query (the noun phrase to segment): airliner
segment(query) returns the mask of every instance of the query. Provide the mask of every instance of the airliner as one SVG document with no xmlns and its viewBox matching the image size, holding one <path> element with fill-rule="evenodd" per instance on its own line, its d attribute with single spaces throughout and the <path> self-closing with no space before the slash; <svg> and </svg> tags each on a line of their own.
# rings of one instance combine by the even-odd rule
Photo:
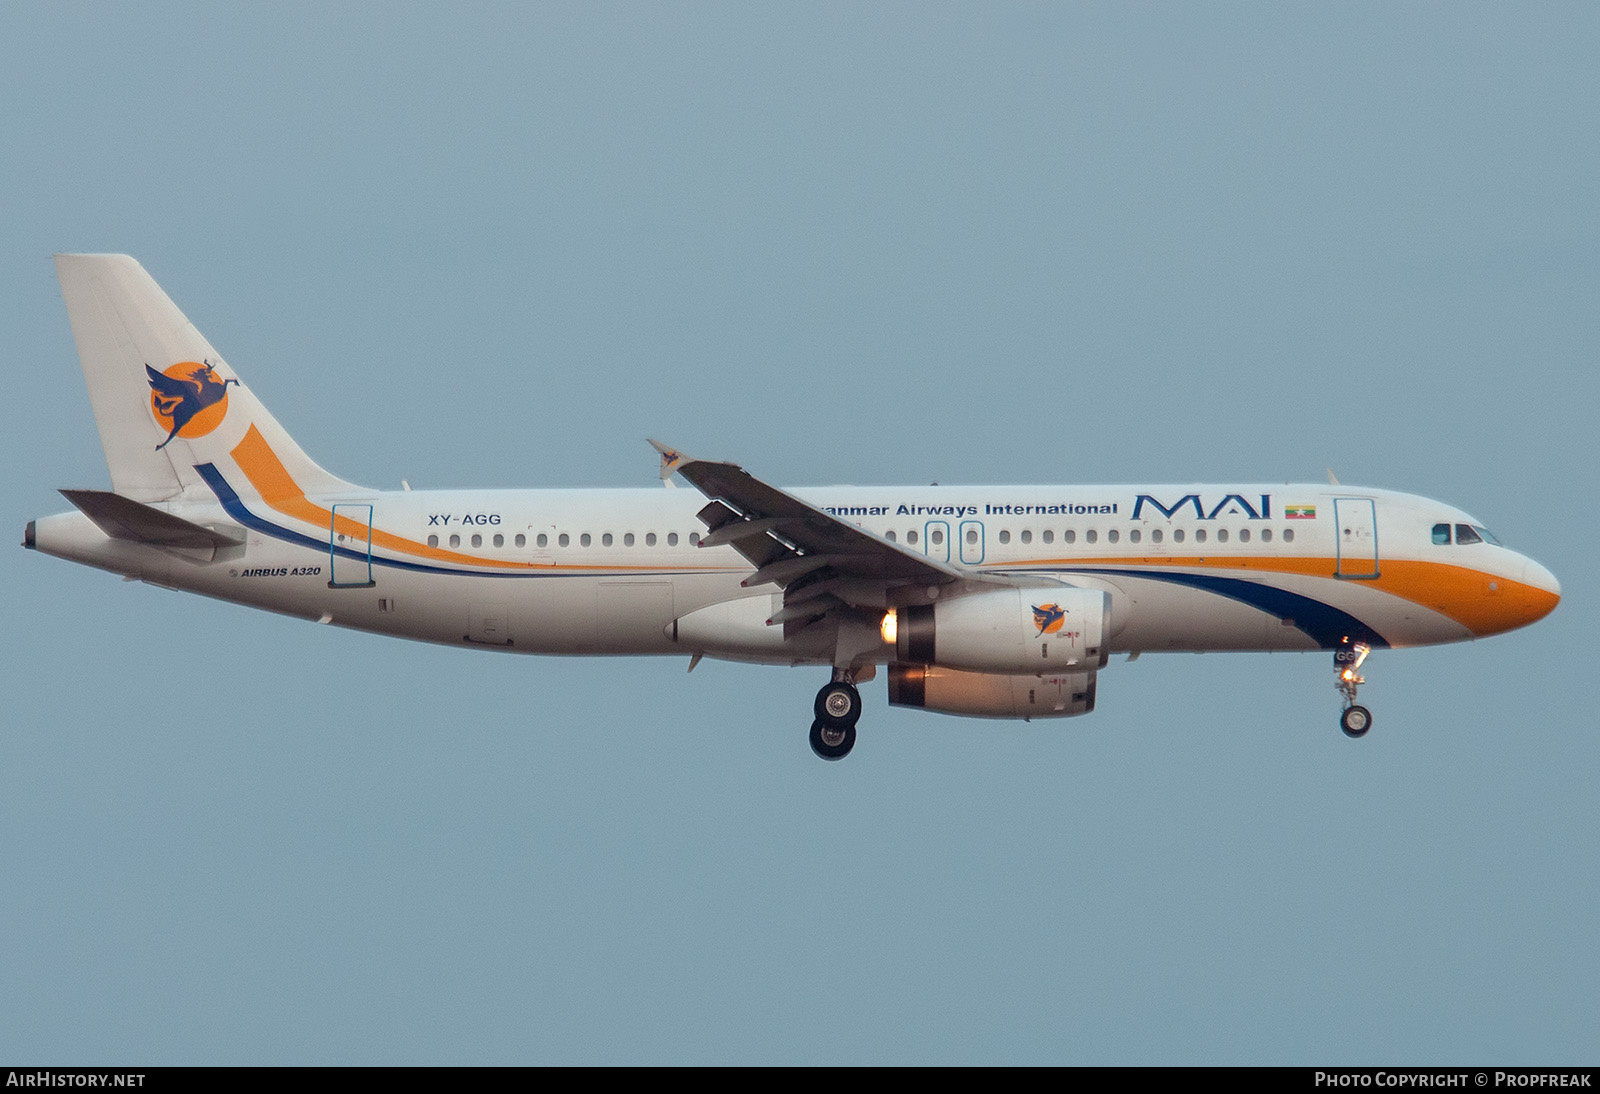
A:
<svg viewBox="0 0 1600 1094">
<path fill-rule="evenodd" d="M 121 255 L 56 255 L 57 271 L 107 461 L 112 489 L 62 489 L 74 510 L 27 523 L 24 547 L 146 582 L 328 624 L 430 642 L 522 653 L 687 656 L 691 670 L 704 657 L 828 670 L 814 703 L 809 743 L 819 757 L 836 761 L 852 751 L 864 703 L 858 688 L 884 670 L 889 704 L 960 716 L 1025 720 L 1086 715 L 1096 707 L 1097 677 L 1112 655 L 1168 651 L 1332 651 L 1344 734 L 1364 737 L 1373 715 L 1357 702 L 1363 664 L 1372 650 L 1473 640 L 1531 624 L 1556 608 L 1561 590 L 1550 570 L 1501 544 L 1475 517 L 1432 499 L 1393 491 L 1324 484 L 774 487 L 732 463 L 701 459 L 654 440 L 663 485 L 695 488 L 375 491 L 338 478 L 311 460 L 135 259 Z"/>
</svg>

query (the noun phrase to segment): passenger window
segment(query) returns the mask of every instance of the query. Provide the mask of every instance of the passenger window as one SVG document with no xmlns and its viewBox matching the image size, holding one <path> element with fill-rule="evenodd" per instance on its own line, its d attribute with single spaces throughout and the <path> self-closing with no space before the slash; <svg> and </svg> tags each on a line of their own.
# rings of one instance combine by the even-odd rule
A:
<svg viewBox="0 0 1600 1094">
<path fill-rule="evenodd" d="M 1108 542 L 1114 544 L 1119 542 L 1120 536 L 1120 531 L 1113 529 L 1108 532 Z"/>
<path fill-rule="evenodd" d="M 1032 540 L 1032 534 L 1031 530 L 1023 530 L 1020 534 L 1020 541 L 1024 544 L 1030 544 Z"/>
<path fill-rule="evenodd" d="M 1063 539 L 1065 543 L 1072 544 L 1076 542 L 1076 534 L 1075 530 L 1070 529 L 1063 532 Z"/>
<path fill-rule="evenodd" d="M 1047 544 L 1053 543 L 1054 536 L 1053 531 L 1049 530 L 1044 530 L 1041 534 L 1042 541 Z"/>
<path fill-rule="evenodd" d="M 1137 543 L 1141 542 L 1142 534 L 1138 528 L 1130 531 L 1130 543 Z"/>
<path fill-rule="evenodd" d="M 678 534 L 675 532 L 669 532 L 667 538 L 667 546 L 676 546 L 678 543 Z"/>
<path fill-rule="evenodd" d="M 1457 545 L 1465 545 L 1481 543 L 1482 539 L 1471 526 L 1464 524 L 1456 524 L 1455 529 L 1455 536 Z"/>
<path fill-rule="evenodd" d="M 1204 543 L 1207 539 L 1207 530 L 1203 528 L 1196 530 L 1195 539 L 1197 543 Z"/>
<path fill-rule="evenodd" d="M 516 535 L 514 542 L 515 546 L 519 548 L 524 547 L 526 543 L 526 536 L 520 533 Z"/>
<path fill-rule="evenodd" d="M 566 533 L 561 533 L 558 539 L 558 545 L 563 548 L 570 546 L 570 535 Z"/>
<path fill-rule="evenodd" d="M 1174 529 L 1173 538 L 1175 543 L 1182 543 L 1185 539 L 1185 529 Z"/>
<path fill-rule="evenodd" d="M 1264 543 L 1272 541 L 1273 534 L 1271 528 L 1262 529 L 1261 538 Z"/>
<path fill-rule="evenodd" d="M 608 547 L 613 546 L 613 535 L 610 533 L 604 533 L 602 536 L 602 545 Z"/>
<path fill-rule="evenodd" d="M 427 541 L 429 547 L 438 547 L 438 539 L 437 535 L 430 534 Z"/>
<path fill-rule="evenodd" d="M 635 545 L 635 535 L 631 532 L 624 535 L 624 546 L 631 547 Z"/>
<path fill-rule="evenodd" d="M 1097 530 L 1091 529 L 1086 532 L 1086 543 L 1093 544 L 1097 542 L 1098 536 Z"/>
<path fill-rule="evenodd" d="M 936 546 L 943 544 L 943 531 L 936 529 L 930 533 L 931 543 Z"/>
<path fill-rule="evenodd" d="M 1217 542 L 1222 543 L 1228 542 L 1229 536 L 1229 531 L 1225 528 L 1217 529 Z"/>
<path fill-rule="evenodd" d="M 1152 530 L 1152 542 L 1160 544 L 1163 540 L 1164 536 L 1163 531 L 1159 529 Z"/>
<path fill-rule="evenodd" d="M 918 541 L 918 534 L 915 530 L 907 532 L 906 542 L 911 545 L 915 545 Z"/>
<path fill-rule="evenodd" d="M 471 538 L 471 546 L 474 548 L 480 548 L 482 545 L 482 538 L 481 534 L 474 534 Z"/>
<path fill-rule="evenodd" d="M 1246 528 L 1241 530 L 1239 534 L 1239 538 L 1241 542 L 1246 543 L 1250 541 L 1251 537 L 1250 529 Z"/>
<path fill-rule="evenodd" d="M 976 545 L 978 541 L 978 535 L 976 529 L 968 529 L 966 532 L 966 541 L 968 545 Z"/>
<path fill-rule="evenodd" d="M 580 545 L 583 547 L 589 547 L 592 543 L 592 537 L 590 533 L 583 533 L 580 537 Z"/>
<path fill-rule="evenodd" d="M 1449 523 L 1436 523 L 1432 528 L 1432 543 L 1435 545 L 1449 545 L 1451 542 L 1451 527 Z"/>
<path fill-rule="evenodd" d="M 646 533 L 645 544 L 648 547 L 654 547 L 657 542 L 657 535 L 653 532 Z"/>
<path fill-rule="evenodd" d="M 1284 542 L 1293 542 L 1295 535 L 1294 530 L 1285 528 L 1283 531 L 1282 537 Z"/>
<path fill-rule="evenodd" d="M 540 548 L 546 548 L 548 545 L 548 536 L 544 533 L 540 533 L 536 539 L 536 545 Z"/>
<path fill-rule="evenodd" d="M 499 548 L 504 546 L 504 538 L 502 534 L 495 534 L 492 541 L 494 547 Z"/>
<path fill-rule="evenodd" d="M 999 542 L 1002 544 L 1007 544 L 1010 542 L 1011 534 L 1008 530 L 1002 530 L 999 534 Z"/>
<path fill-rule="evenodd" d="M 697 546 L 701 540 L 698 532 L 691 532 L 688 537 L 688 541 L 691 546 Z"/>
<path fill-rule="evenodd" d="M 885 533 L 886 539 L 891 542 L 896 542 L 897 540 L 896 531 L 890 530 Z M 1002 542 L 1005 541 L 1004 533 L 1002 533 Z"/>
<path fill-rule="evenodd" d="M 449 546 L 453 548 L 460 546 L 460 536 L 457 534 L 452 534 L 449 539 Z"/>
</svg>

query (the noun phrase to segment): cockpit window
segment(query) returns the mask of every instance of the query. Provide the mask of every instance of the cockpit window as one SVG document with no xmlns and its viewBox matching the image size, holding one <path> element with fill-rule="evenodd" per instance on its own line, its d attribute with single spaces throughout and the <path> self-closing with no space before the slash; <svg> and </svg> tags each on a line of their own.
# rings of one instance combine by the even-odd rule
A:
<svg viewBox="0 0 1600 1094">
<path fill-rule="evenodd" d="M 1458 545 L 1476 544 L 1482 542 L 1482 538 L 1473 527 L 1465 524 L 1456 524 L 1456 541 Z"/>
<path fill-rule="evenodd" d="M 1451 525 L 1448 523 L 1436 523 L 1432 528 L 1432 543 L 1436 545 L 1449 545 L 1451 542 Z"/>
<path fill-rule="evenodd" d="M 1492 545 L 1498 546 L 1502 546 L 1499 540 L 1487 529 L 1481 526 L 1472 526 L 1473 530 L 1486 542 Z"/>
</svg>

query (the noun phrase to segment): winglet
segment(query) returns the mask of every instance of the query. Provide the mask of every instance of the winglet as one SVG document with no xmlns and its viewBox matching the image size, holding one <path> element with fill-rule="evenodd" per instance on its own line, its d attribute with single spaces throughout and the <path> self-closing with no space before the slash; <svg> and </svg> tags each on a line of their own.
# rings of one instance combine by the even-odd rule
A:
<svg viewBox="0 0 1600 1094">
<path fill-rule="evenodd" d="M 663 481 L 667 481 L 684 465 L 693 461 L 682 453 L 654 439 L 647 439 L 653 448 L 661 455 L 660 476 Z"/>
</svg>

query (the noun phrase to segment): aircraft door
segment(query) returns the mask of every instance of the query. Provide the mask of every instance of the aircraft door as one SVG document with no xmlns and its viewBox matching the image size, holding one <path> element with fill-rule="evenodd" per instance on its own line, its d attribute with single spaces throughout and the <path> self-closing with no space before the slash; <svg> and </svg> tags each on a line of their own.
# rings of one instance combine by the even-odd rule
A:
<svg viewBox="0 0 1600 1094">
<path fill-rule="evenodd" d="M 948 523 L 943 521 L 930 521 L 925 525 L 924 534 L 925 555 L 936 561 L 949 562 L 951 556 L 949 539 L 950 535 Z"/>
<path fill-rule="evenodd" d="M 371 564 L 371 527 L 373 507 L 369 504 L 340 503 L 333 505 L 330 532 L 330 587 L 370 587 L 374 585 Z"/>
<path fill-rule="evenodd" d="M 984 528 L 982 522 L 974 520 L 961 521 L 959 528 L 959 560 L 966 565 L 978 565 L 984 561 L 985 549 Z"/>
<path fill-rule="evenodd" d="M 1367 498 L 1337 498 L 1334 503 L 1338 542 L 1337 575 L 1342 578 L 1369 579 L 1379 577 L 1379 560 L 1374 500 Z"/>
</svg>

